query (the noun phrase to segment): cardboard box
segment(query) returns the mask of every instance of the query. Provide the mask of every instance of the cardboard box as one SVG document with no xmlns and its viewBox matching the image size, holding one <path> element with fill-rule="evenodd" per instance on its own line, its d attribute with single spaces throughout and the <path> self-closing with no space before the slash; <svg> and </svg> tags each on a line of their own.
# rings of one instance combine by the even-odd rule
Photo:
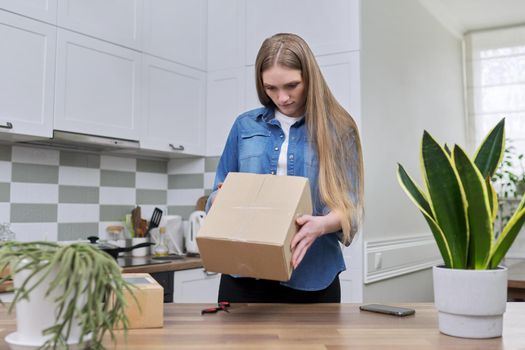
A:
<svg viewBox="0 0 525 350">
<path fill-rule="evenodd" d="M 292 272 L 290 243 L 297 230 L 296 217 L 302 214 L 312 214 L 312 207 L 309 180 L 303 177 L 266 175 L 243 173 L 229 173 L 197 235 L 197 242 L 204 267 L 208 271 L 282 281 L 288 281 Z"/>
<path fill-rule="evenodd" d="M 164 291 L 162 286 L 148 273 L 126 273 L 122 275 L 126 281 L 134 285 L 137 288 L 133 288 L 136 300 L 132 297 L 128 291 L 124 291 L 127 304 L 126 308 L 126 312 L 129 322 L 128 329 L 147 328 L 158 328 L 163 327 L 163 310 Z"/>
</svg>

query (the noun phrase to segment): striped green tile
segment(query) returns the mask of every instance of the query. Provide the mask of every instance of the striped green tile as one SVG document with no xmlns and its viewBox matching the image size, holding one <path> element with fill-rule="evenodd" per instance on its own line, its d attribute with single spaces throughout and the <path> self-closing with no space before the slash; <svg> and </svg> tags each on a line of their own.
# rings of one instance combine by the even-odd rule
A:
<svg viewBox="0 0 525 350">
<path fill-rule="evenodd" d="M 131 210 L 135 207 L 132 205 L 100 205 L 100 221 L 122 221 L 126 214 L 131 214 Z"/>
<path fill-rule="evenodd" d="M 215 172 L 217 168 L 220 158 L 221 157 L 206 157 L 205 160 L 205 172 Z"/>
<path fill-rule="evenodd" d="M 93 168 L 97 169 L 100 168 L 100 155 L 90 154 L 78 152 L 64 151 L 60 151 L 60 162 L 59 160 L 61 166 L 68 166 L 89 168 Z"/>
<path fill-rule="evenodd" d="M 131 188 L 135 187 L 135 172 L 129 172 L 109 170 L 101 170 L 100 186 L 117 187 L 122 187 Z"/>
<path fill-rule="evenodd" d="M 59 185 L 59 203 L 71 203 L 94 204 L 99 204 L 99 187 L 73 186 Z"/>
<path fill-rule="evenodd" d="M 12 163 L 12 182 L 37 183 L 58 184 L 59 167 L 55 166 L 35 164 L 17 163 Z"/>
<path fill-rule="evenodd" d="M 138 189 L 137 189 L 136 192 L 136 201 L 138 205 L 167 205 L 167 191 L 163 190 Z"/>
<path fill-rule="evenodd" d="M 188 220 L 191 213 L 195 211 L 196 210 L 195 206 L 168 206 L 168 215 L 179 215 L 181 216 L 183 220 Z"/>
<path fill-rule="evenodd" d="M 12 157 L 11 158 L 12 152 L 12 147 L 8 145 L 0 145 L 0 160 L 3 161 L 11 161 Z"/>
<path fill-rule="evenodd" d="M 163 160 L 155 160 L 141 159 L 137 159 L 137 171 L 142 172 L 157 173 L 166 174 L 167 172 L 167 166 L 168 162 Z"/>
<path fill-rule="evenodd" d="M 97 222 L 93 223 L 58 223 L 58 241 L 85 239 L 89 236 L 99 236 L 99 226 Z"/>
<path fill-rule="evenodd" d="M 27 223 L 50 222 L 57 222 L 57 204 L 34 204 L 12 203 L 11 206 L 11 214 L 10 219 L 11 223 Z"/>
<path fill-rule="evenodd" d="M 200 189 L 204 187 L 204 174 L 184 174 L 168 175 L 168 189 Z"/>
<path fill-rule="evenodd" d="M 0 202 L 9 202 L 10 200 L 10 183 L 0 183 Z"/>
</svg>

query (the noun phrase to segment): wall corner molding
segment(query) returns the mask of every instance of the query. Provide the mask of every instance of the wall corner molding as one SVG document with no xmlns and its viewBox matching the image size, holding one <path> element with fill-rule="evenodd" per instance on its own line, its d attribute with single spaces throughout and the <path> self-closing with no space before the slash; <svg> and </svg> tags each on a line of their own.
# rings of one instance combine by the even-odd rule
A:
<svg viewBox="0 0 525 350">
<path fill-rule="evenodd" d="M 439 250 L 432 234 L 428 233 L 414 235 L 397 237 L 393 239 L 384 239 L 365 241 L 364 246 L 365 250 L 364 259 L 364 283 L 367 284 L 383 280 L 426 269 L 443 263 Z"/>
</svg>

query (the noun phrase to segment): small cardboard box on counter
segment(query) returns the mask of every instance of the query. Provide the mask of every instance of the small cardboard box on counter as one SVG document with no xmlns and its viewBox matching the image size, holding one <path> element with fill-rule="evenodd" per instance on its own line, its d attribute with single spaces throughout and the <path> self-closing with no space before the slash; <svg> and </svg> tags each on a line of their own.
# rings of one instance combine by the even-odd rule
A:
<svg viewBox="0 0 525 350">
<path fill-rule="evenodd" d="M 132 289 L 134 293 L 135 298 L 125 289 L 125 297 L 127 305 L 125 311 L 129 321 L 128 326 L 129 329 L 147 328 L 158 328 L 163 327 L 163 309 L 164 291 L 162 286 L 148 273 L 124 273 L 123 278 L 134 286 Z"/>
<path fill-rule="evenodd" d="M 197 242 L 204 267 L 208 271 L 281 281 L 288 281 L 292 272 L 290 243 L 298 228 L 295 221 L 297 216 L 312 213 L 312 207 L 309 180 L 303 177 L 266 175 L 243 173 L 229 173 L 226 178 L 211 207 L 197 236 Z"/>
</svg>

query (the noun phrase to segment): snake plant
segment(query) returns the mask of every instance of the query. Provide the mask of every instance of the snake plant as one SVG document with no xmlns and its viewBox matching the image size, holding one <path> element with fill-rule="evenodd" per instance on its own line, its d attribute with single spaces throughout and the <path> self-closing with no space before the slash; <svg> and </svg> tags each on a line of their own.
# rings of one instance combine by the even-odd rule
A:
<svg viewBox="0 0 525 350">
<path fill-rule="evenodd" d="M 525 195 L 521 200 L 515 212 L 500 232 L 495 232 L 495 223 L 498 210 L 498 201 L 496 191 L 490 181 L 502 159 L 505 146 L 504 118 L 489 133 L 477 150 L 472 160 L 457 144 L 451 150 L 446 146 L 441 146 L 428 132 L 424 130 L 421 146 L 420 162 L 422 175 L 426 189 L 423 191 L 406 172 L 402 165 L 398 164 L 397 177 L 402 188 L 424 216 L 433 234 L 446 267 L 457 269 L 493 269 L 497 267 L 514 241 L 525 221 Z"/>
<path fill-rule="evenodd" d="M 89 342 L 89 349 L 104 349 L 103 340 L 105 334 L 109 333 L 113 341 L 116 340 L 113 330 L 117 325 L 127 330 L 128 320 L 125 311 L 126 303 L 125 292 L 129 292 L 134 297 L 133 285 L 125 281 L 115 260 L 108 254 L 87 244 L 77 243 L 69 245 L 60 245 L 54 242 L 11 242 L 0 244 L 0 270 L 9 266 L 11 272 L 0 281 L 0 283 L 10 278 L 19 271 L 30 271 L 29 275 L 15 291 L 14 299 L 9 308 L 9 313 L 20 300 L 29 300 L 32 290 L 42 284 L 46 290 L 46 295 L 50 295 L 55 290 L 64 292 L 56 301 L 56 324 L 44 330 L 42 334 L 50 336 L 48 341 L 40 348 L 47 349 L 67 349 L 66 341 L 70 335 L 72 324 L 77 321 L 81 329 L 80 343 Z M 53 272 L 57 275 L 49 285 L 45 285 L 46 276 Z M 85 299 L 85 303 L 78 302 Z"/>
</svg>

